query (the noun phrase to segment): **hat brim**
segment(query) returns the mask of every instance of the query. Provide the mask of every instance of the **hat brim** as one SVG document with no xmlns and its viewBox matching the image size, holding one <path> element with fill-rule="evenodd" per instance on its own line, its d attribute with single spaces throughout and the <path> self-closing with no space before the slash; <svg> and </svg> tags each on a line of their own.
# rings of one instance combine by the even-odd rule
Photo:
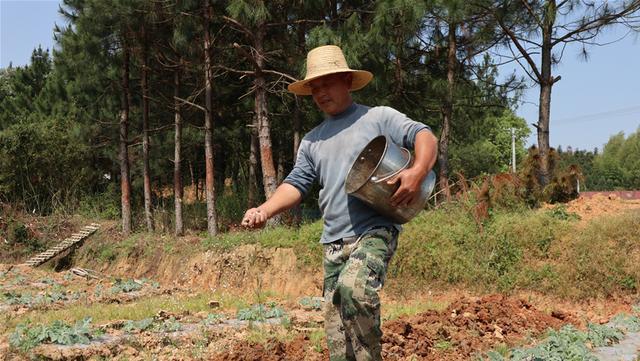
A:
<svg viewBox="0 0 640 361">
<path fill-rule="evenodd" d="M 287 89 L 290 92 L 297 95 L 312 95 L 311 89 L 308 85 L 308 83 L 323 76 L 340 73 L 353 73 L 352 85 L 350 89 L 351 91 L 355 91 L 363 88 L 373 79 L 373 75 L 371 72 L 363 70 L 350 70 L 344 70 L 324 73 L 302 80 L 294 82 L 288 85 Z"/>
</svg>

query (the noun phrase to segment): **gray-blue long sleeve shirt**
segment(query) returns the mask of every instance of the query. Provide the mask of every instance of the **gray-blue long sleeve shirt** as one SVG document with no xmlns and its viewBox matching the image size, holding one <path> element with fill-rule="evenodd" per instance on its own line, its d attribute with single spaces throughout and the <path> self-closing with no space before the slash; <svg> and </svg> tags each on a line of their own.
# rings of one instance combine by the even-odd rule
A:
<svg viewBox="0 0 640 361">
<path fill-rule="evenodd" d="M 390 219 L 378 213 L 358 199 L 346 193 L 344 183 L 351 166 L 359 154 L 372 139 L 380 135 L 386 135 L 397 144 L 410 149 L 414 148 L 415 137 L 418 132 L 429 127 L 421 123 L 411 120 L 405 115 L 392 108 L 382 106 L 373 108 L 353 103 L 343 112 L 335 116 L 328 116 L 323 122 L 308 133 L 301 142 L 294 167 L 284 181 L 298 189 L 304 197 L 316 179 L 321 187 L 319 194 L 319 206 L 323 216 L 324 225 L 321 243 L 329 243 L 343 238 L 360 234 L 375 226 L 399 226 Z"/>
</svg>

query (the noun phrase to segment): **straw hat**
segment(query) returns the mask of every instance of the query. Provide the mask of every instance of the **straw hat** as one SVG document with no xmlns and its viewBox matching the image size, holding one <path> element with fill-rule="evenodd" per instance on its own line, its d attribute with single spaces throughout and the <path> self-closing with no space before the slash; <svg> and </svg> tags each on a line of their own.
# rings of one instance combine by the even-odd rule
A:
<svg viewBox="0 0 640 361">
<path fill-rule="evenodd" d="M 373 79 L 373 74 L 367 71 L 350 69 L 340 48 L 334 45 L 328 45 L 315 48 L 310 51 L 307 56 L 307 69 L 305 79 L 288 84 L 288 90 L 297 95 L 311 95 L 311 90 L 308 84 L 311 81 L 323 76 L 336 73 L 350 72 L 354 75 L 350 91 L 359 90 L 368 84 Z"/>
</svg>

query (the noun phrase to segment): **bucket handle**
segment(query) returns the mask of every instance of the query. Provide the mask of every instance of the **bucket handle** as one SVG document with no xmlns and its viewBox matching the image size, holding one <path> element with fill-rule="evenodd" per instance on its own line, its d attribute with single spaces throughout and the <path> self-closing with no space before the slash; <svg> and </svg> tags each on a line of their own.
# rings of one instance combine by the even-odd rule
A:
<svg viewBox="0 0 640 361">
<path fill-rule="evenodd" d="M 397 170 L 390 173 L 379 178 L 374 176 L 370 178 L 372 182 L 377 184 L 388 180 L 397 175 L 408 167 L 411 162 L 412 158 L 411 154 L 409 150 L 403 147 L 399 148 L 404 152 L 407 153 L 407 160 L 405 164 L 400 168 Z"/>
</svg>

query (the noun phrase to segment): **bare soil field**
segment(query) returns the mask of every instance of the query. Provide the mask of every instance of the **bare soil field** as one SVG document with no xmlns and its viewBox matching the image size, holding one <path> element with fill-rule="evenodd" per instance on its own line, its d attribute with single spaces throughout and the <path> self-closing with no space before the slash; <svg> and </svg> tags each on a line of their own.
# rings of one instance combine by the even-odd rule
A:
<svg viewBox="0 0 640 361">
<path fill-rule="evenodd" d="M 95 277 L 81 277 L 68 269 L 60 272 L 5 263 L 0 265 L 0 360 L 20 360 L 34 358 L 57 360 L 197 360 L 328 360 L 328 355 L 322 327 L 321 273 L 304 274 L 297 268 L 295 255 L 288 249 L 268 249 L 255 245 L 246 245 L 221 254 L 203 253 L 186 262 L 172 259 L 169 252 L 157 258 L 153 265 L 119 261 L 98 268 L 96 260 L 76 259 L 74 267 L 95 267 Z M 569 324 L 583 329 L 587 322 L 603 324 L 618 312 L 630 312 L 636 300 L 633 296 L 620 296 L 576 302 L 558 299 L 536 292 L 477 295 L 458 289 L 423 289 L 406 295 L 395 292 L 399 284 L 383 291 L 383 355 L 386 360 L 475 360 L 486 351 L 533 344 L 549 329 L 557 329 Z M 584 221 L 602 214 L 640 208 L 640 203 L 607 196 L 571 201 L 566 207 L 568 212 L 575 213 Z M 81 340 L 65 346 L 53 341 L 55 337 Z M 93 319 L 83 327 L 72 326 L 87 315 Z M 42 337 L 46 341 L 29 347 L 28 340 Z M 52 329 L 57 327 L 65 336 L 55 336 Z M 69 327 L 52 326 L 58 319 Z M 100 232 L 114 232 L 114 224 Z M 50 325 L 49 329 L 37 329 L 37 325 Z M 72 232 L 66 225 L 61 234 Z M 193 240 L 184 239 L 185 247 Z"/>
</svg>

